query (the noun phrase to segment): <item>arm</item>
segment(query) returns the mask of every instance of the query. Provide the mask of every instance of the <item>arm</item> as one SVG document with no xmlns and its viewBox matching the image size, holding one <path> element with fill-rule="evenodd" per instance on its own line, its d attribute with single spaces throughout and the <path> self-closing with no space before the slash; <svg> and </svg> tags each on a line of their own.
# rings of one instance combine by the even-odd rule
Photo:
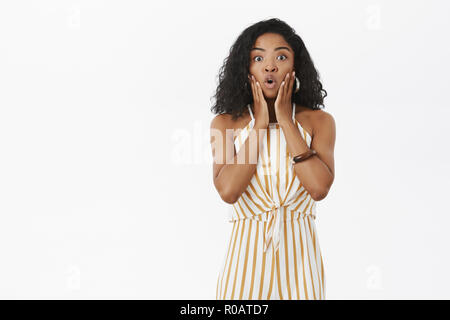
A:
<svg viewBox="0 0 450 320">
<path fill-rule="evenodd" d="M 214 184 L 222 199 L 226 202 L 231 204 L 236 202 L 248 186 L 257 166 L 259 150 L 264 137 L 264 131 L 265 127 L 256 121 L 254 127 L 250 130 L 247 138 L 240 148 L 238 153 L 235 152 L 233 137 L 233 129 L 227 129 L 227 121 L 223 115 L 218 115 L 211 121 L 211 143 L 213 158 L 213 174 Z M 248 163 L 246 159 L 250 160 Z"/>
<path fill-rule="evenodd" d="M 295 173 L 307 191 L 315 201 L 319 201 L 325 198 L 329 191 L 334 180 L 334 163 L 335 127 L 335 122 L 333 117 L 328 113 L 322 111 L 315 121 L 313 139 L 311 143 L 311 148 L 315 150 L 317 154 L 293 166 Z M 298 128 L 294 122 L 292 121 L 280 124 L 286 139 L 287 146 L 292 156 L 305 152 L 309 149 Z"/>
</svg>

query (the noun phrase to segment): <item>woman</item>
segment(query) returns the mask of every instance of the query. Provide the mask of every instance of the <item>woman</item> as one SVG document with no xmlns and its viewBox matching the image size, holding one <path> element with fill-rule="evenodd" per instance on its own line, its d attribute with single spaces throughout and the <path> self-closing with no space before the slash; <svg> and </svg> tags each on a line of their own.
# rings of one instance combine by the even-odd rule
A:
<svg viewBox="0 0 450 320">
<path fill-rule="evenodd" d="M 232 205 L 231 222 L 233 226 L 232 232 L 217 281 L 216 299 L 325 299 L 325 279 L 324 266 L 314 221 L 316 214 L 315 202 L 324 199 L 328 193 L 334 180 L 334 165 L 335 121 L 331 115 L 320 109 L 327 94 L 319 80 L 319 75 L 302 40 L 289 25 L 277 18 L 259 22 L 247 28 L 236 40 L 222 69 L 216 94 L 216 103 L 211 110 L 218 115 L 211 121 L 211 143 L 214 161 L 213 166 L 214 184 L 222 200 Z"/>
</svg>

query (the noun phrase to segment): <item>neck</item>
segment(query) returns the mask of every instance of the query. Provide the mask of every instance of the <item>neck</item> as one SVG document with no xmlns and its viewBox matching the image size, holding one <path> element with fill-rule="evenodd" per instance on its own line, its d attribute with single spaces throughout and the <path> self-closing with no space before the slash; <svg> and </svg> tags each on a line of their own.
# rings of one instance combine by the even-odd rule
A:
<svg viewBox="0 0 450 320">
<path fill-rule="evenodd" d="M 269 118 L 269 123 L 273 123 L 277 122 L 275 109 L 274 104 L 276 99 L 274 98 L 275 99 L 270 98 L 266 98 L 267 106 L 268 104 Z"/>
<path fill-rule="evenodd" d="M 269 116 L 269 123 L 274 123 L 278 122 L 276 116 L 275 108 L 274 105 L 276 98 L 265 98 L 266 101 L 268 106 Z"/>
</svg>

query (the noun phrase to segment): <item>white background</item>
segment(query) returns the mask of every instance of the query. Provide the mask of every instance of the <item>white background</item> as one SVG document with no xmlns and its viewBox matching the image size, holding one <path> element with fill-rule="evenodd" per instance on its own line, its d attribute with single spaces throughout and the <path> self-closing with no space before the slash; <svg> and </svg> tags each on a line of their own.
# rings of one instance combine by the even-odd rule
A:
<svg viewBox="0 0 450 320">
<path fill-rule="evenodd" d="M 212 182 L 212 159 L 209 141 L 209 125 L 214 116 L 210 111 L 219 69 L 238 35 L 249 25 L 275 16 L 289 23 L 304 40 L 328 93 L 325 110 L 336 120 L 335 181 L 327 197 L 317 204 L 317 226 L 327 282 L 327 299 L 450 299 L 450 261 L 448 252 L 450 217 L 447 203 L 450 162 L 448 146 L 450 46 L 448 39 L 450 4 L 444 1 L 297 1 L 204 1 L 51 1 L 1 1 L 0 8 L 0 298 L 116 299 L 214 299 L 217 277 L 232 228 L 227 219 L 229 205 L 221 200 Z"/>
</svg>

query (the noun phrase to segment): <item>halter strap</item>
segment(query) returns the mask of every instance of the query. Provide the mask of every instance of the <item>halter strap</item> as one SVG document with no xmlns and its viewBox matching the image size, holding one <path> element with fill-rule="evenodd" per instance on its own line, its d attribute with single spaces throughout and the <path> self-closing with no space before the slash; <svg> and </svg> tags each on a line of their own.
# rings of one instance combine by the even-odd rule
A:
<svg viewBox="0 0 450 320">
<path fill-rule="evenodd" d="M 249 112 L 252 118 L 253 121 L 254 117 L 250 107 L 250 104 L 246 105 L 248 106 Z"/>
</svg>

